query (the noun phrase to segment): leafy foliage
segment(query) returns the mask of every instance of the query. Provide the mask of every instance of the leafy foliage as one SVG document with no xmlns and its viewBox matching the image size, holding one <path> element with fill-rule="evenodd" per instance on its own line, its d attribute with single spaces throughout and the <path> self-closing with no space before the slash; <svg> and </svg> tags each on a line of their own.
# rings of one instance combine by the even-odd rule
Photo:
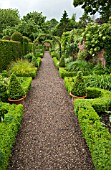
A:
<svg viewBox="0 0 111 170">
<path fill-rule="evenodd" d="M 8 78 L 3 78 L 0 74 L 0 100 L 4 102 L 7 102 L 8 97 L 7 93 L 8 83 Z"/>
<path fill-rule="evenodd" d="M 5 70 L 10 63 L 11 61 L 15 61 L 16 60 L 19 58 L 21 58 L 22 54 L 22 47 L 20 42 L 7 41 L 5 40 L 0 40 L 0 71 Z"/>
<path fill-rule="evenodd" d="M 8 94 L 10 99 L 17 100 L 23 97 L 24 95 L 25 97 L 25 92 L 22 87 L 15 74 L 13 73 L 12 72 L 10 79 L 8 90 Z"/>
<path fill-rule="evenodd" d="M 18 41 L 22 43 L 23 41 L 23 37 L 21 33 L 19 32 L 14 32 L 11 37 L 12 40 L 14 41 Z"/>
<path fill-rule="evenodd" d="M 64 9 L 64 12 L 62 18 L 61 18 L 59 23 L 58 23 L 53 31 L 53 35 L 60 36 L 61 37 L 64 31 L 65 32 L 72 30 L 73 26 L 72 24 L 71 26 L 71 23 L 68 17 L 68 15 L 66 11 Z"/>
<path fill-rule="evenodd" d="M 28 62 L 27 60 L 22 60 L 22 59 L 15 62 L 12 62 L 9 66 L 9 71 L 10 73 L 14 73 L 16 75 L 20 77 L 30 77 L 34 78 L 36 76 L 37 68 L 33 66 L 33 64 Z"/>
<path fill-rule="evenodd" d="M 86 96 L 86 89 L 84 81 L 82 72 L 80 70 L 77 74 L 77 78 L 76 76 L 73 87 L 71 91 L 73 95 L 78 96 Z"/>
<path fill-rule="evenodd" d="M 79 71 L 82 71 L 84 75 L 89 74 L 90 74 L 92 68 L 92 64 L 87 62 L 84 60 L 76 60 L 76 61 L 68 63 L 66 67 L 66 70 L 71 71 L 77 71 L 75 72 Z"/>
<path fill-rule="evenodd" d="M 59 67 L 65 67 L 65 61 L 64 56 L 62 56 L 59 63 Z"/>
<path fill-rule="evenodd" d="M 0 123 L 0 137 L 1 135 L 0 142 L 0 170 L 5 170 L 7 167 L 9 158 L 11 154 L 13 145 L 14 145 L 17 133 L 20 127 L 21 119 L 22 121 L 23 111 L 23 106 L 21 105 L 11 105 L 7 103 L 8 104 L 4 103 L 0 103 L 0 108 L 2 107 L 6 109 L 8 112 L 9 113 L 5 114 L 4 121 Z"/>
<path fill-rule="evenodd" d="M 7 28 L 7 26 L 13 27 L 20 23 L 20 19 L 18 10 L 14 9 L 0 9 L 0 34 L 2 32 L 3 34 L 3 30 Z"/>
<path fill-rule="evenodd" d="M 81 5 L 83 9 L 84 9 L 86 13 L 90 13 L 92 15 L 96 13 L 97 12 L 99 12 L 101 16 L 104 21 L 108 21 L 108 20 L 111 15 L 111 4 L 110 0 L 102 1 L 104 0 L 89 0 L 91 1 L 87 0 L 73 0 L 73 4 L 76 8 L 78 5 Z"/>
</svg>

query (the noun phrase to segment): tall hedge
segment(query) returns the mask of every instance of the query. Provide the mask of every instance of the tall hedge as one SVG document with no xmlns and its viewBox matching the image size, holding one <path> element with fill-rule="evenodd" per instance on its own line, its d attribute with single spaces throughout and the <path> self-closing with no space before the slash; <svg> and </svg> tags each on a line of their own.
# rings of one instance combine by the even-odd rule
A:
<svg viewBox="0 0 111 170">
<path fill-rule="evenodd" d="M 0 40 L 0 72 L 4 69 L 6 69 L 8 64 L 10 64 L 11 61 L 15 61 L 16 59 L 21 57 L 22 55 L 22 47 L 20 42 L 10 41 L 4 40 Z"/>
<path fill-rule="evenodd" d="M 33 43 L 29 42 L 28 45 L 28 51 L 29 53 L 32 52 L 33 48 Z"/>
</svg>

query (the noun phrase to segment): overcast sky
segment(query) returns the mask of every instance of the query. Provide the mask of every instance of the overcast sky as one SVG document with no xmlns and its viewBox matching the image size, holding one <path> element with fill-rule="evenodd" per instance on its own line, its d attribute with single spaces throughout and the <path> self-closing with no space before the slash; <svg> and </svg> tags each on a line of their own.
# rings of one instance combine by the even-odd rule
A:
<svg viewBox="0 0 111 170">
<path fill-rule="evenodd" d="M 80 7 L 74 8 L 73 4 L 73 0 L 0 0 L 0 8 L 3 9 L 11 8 L 14 9 L 18 9 L 19 11 L 20 17 L 24 16 L 25 15 L 30 12 L 36 11 L 38 12 L 42 12 L 45 17 L 46 15 L 47 19 L 48 20 L 49 20 L 53 18 L 57 19 L 59 21 L 62 16 L 62 15 L 65 9 L 67 12 L 70 19 L 73 13 L 76 13 L 76 20 L 77 20 L 82 16 L 83 12 L 83 11 Z"/>
</svg>

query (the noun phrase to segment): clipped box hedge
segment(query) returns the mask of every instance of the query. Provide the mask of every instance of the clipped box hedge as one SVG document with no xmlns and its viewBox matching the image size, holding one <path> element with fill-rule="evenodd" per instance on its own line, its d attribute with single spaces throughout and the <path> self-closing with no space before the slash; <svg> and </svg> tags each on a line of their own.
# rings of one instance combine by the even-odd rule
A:
<svg viewBox="0 0 111 170">
<path fill-rule="evenodd" d="M 91 105 L 89 101 L 89 104 L 86 99 L 84 100 L 78 99 L 76 100 L 74 105 L 76 109 L 75 110 L 76 114 L 78 117 L 79 123 L 83 133 L 83 137 L 84 137 L 86 141 L 88 146 L 91 153 L 92 159 L 96 170 L 110 170 L 111 166 L 111 135 L 106 128 L 101 125 L 99 116 L 98 115 L 94 109 Z"/>
<path fill-rule="evenodd" d="M 56 66 L 57 69 L 59 69 L 59 59 L 58 61 L 56 57 L 53 57 L 53 61 L 55 66 Z"/>
<path fill-rule="evenodd" d="M 9 157 L 11 156 L 11 152 L 13 147 L 13 145 L 15 142 L 17 133 L 20 127 L 21 122 L 23 115 L 23 106 L 21 105 L 12 105 L 5 103 L 0 103 L 0 106 L 3 107 L 7 108 L 8 112 L 9 113 L 5 114 L 5 117 L 3 122 L 0 122 L 0 170 L 6 170 L 6 168 L 8 164 Z"/>
<path fill-rule="evenodd" d="M 3 69 L 4 71 L 7 67 L 7 65 L 9 65 L 11 61 L 14 61 L 18 59 L 19 58 L 21 58 L 22 54 L 22 46 L 20 42 L 10 41 L 4 40 L 0 40 L 0 73 Z"/>
<path fill-rule="evenodd" d="M 70 77 L 76 76 L 77 74 L 77 72 L 70 72 L 66 70 L 64 69 L 66 68 L 59 68 L 59 74 L 61 78 Z"/>
<path fill-rule="evenodd" d="M 108 130 L 104 127 L 101 124 L 99 115 L 97 113 L 105 112 L 106 111 L 110 109 L 111 105 L 111 92 L 103 89 L 98 88 L 94 88 L 88 87 L 87 90 L 88 97 L 91 97 L 91 99 L 75 99 L 74 102 L 74 111 L 78 118 L 79 122 L 81 128 L 83 133 L 83 137 L 84 137 L 86 141 L 88 146 L 91 153 L 92 159 L 96 170 L 110 170 L 111 168 L 111 135 Z M 74 78 L 69 77 L 65 77 L 64 82 L 65 86 L 69 93 L 70 92 L 72 88 L 74 82 Z"/>
</svg>

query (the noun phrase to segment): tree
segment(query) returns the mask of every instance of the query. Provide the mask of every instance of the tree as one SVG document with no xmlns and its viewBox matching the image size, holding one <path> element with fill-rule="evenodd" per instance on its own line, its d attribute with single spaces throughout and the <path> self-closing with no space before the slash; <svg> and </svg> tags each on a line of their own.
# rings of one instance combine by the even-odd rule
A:
<svg viewBox="0 0 111 170">
<path fill-rule="evenodd" d="M 73 5 L 76 7 L 80 5 L 81 5 L 83 9 L 84 9 L 86 13 L 90 13 L 92 15 L 96 13 L 97 12 L 99 12 L 101 16 L 105 23 L 106 22 L 108 21 L 110 16 L 111 16 L 111 0 L 73 0 Z"/>
<path fill-rule="evenodd" d="M 93 22 L 93 21 L 89 15 L 85 12 L 84 13 L 80 19 L 78 25 L 81 29 L 83 26 L 83 28 L 87 26 L 87 24 Z"/>
<path fill-rule="evenodd" d="M 54 18 L 48 21 L 46 21 L 46 24 L 48 28 L 49 32 L 53 30 L 58 23 L 58 21 Z"/>
<path fill-rule="evenodd" d="M 18 10 L 16 9 L 0 9 L 0 34 L 2 34 L 3 30 L 7 28 L 7 26 L 13 27 L 20 23 L 20 19 Z"/>
<path fill-rule="evenodd" d="M 46 25 L 45 21 L 46 17 L 42 15 L 42 13 L 35 12 L 31 12 L 29 13 L 25 16 L 23 16 L 23 19 L 22 19 L 20 24 L 17 26 L 17 30 L 22 33 L 23 36 L 27 36 L 28 37 L 33 41 L 39 34 L 40 33 L 47 33 L 48 31 L 47 25 Z"/>
<path fill-rule="evenodd" d="M 53 32 L 53 34 L 61 37 L 64 31 L 65 32 L 70 31 L 72 28 L 70 20 L 69 20 L 67 12 L 66 13 L 65 9 L 62 17 L 60 20 L 60 21 L 55 28 Z"/>
<path fill-rule="evenodd" d="M 40 25 L 39 26 L 42 30 L 43 25 L 44 26 L 46 18 L 46 16 L 43 16 L 41 11 L 40 13 L 35 11 L 36 12 L 32 12 L 28 13 L 25 17 L 24 15 L 22 21 L 28 22 L 29 20 L 33 20 L 33 21 L 36 25 Z"/>
</svg>

